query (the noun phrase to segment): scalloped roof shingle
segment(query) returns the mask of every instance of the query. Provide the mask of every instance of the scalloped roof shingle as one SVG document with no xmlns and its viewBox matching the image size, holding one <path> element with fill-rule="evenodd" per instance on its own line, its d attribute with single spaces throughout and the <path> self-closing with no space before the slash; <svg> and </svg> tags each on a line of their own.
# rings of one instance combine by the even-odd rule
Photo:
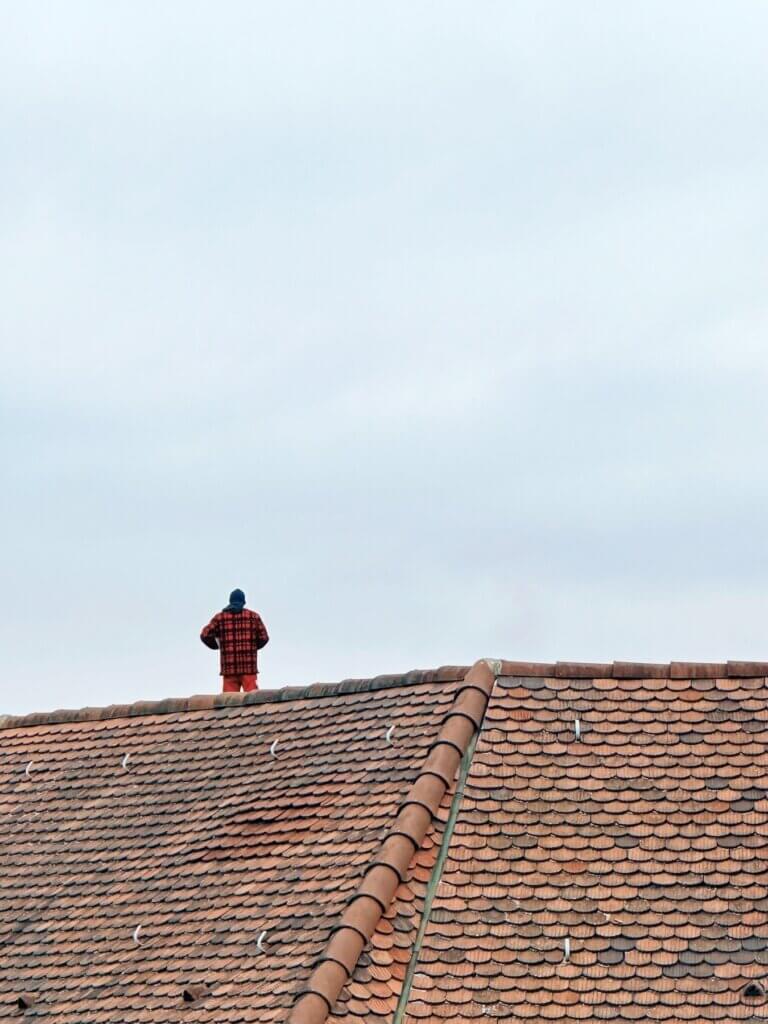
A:
<svg viewBox="0 0 768 1024">
<path fill-rule="evenodd" d="M 23 1018 L 67 1024 L 288 1021 L 292 1024 L 369 1024 L 480 1020 L 748 1020 L 768 1008 L 743 994 L 748 981 L 764 979 L 768 960 L 768 710 L 764 663 L 640 665 L 482 663 L 325 686 L 0 719 L 0 1019 L 19 1014 L 18 997 L 35 998 Z M 200 998 L 185 1005 L 182 990 L 201 982 Z"/>
</svg>

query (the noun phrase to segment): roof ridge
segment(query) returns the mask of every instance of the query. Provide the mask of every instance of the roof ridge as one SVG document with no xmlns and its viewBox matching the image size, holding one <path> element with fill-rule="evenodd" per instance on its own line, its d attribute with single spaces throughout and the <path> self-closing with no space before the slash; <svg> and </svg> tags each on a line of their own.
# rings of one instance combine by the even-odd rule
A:
<svg viewBox="0 0 768 1024">
<path fill-rule="evenodd" d="M 305 986 L 298 994 L 287 1024 L 325 1024 L 343 988 L 352 977 L 361 954 L 390 905 L 399 885 L 405 880 L 410 863 L 420 848 L 430 825 L 473 737 L 480 731 L 487 706 L 501 662 L 484 659 L 477 662 L 465 675 L 415 781 L 410 788 L 377 854 L 368 866 L 356 891 L 349 900 Z"/>
<path fill-rule="evenodd" d="M 615 661 L 610 663 L 566 662 L 544 663 L 507 661 L 502 659 L 500 675 L 505 676 L 572 678 L 606 678 L 629 679 L 666 678 L 676 679 L 717 678 L 752 678 L 768 676 L 768 662 L 742 661 L 729 661 L 721 663 L 699 662 L 644 663 Z"/>
<path fill-rule="evenodd" d="M 168 698 L 156 701 L 140 701 L 129 704 L 54 710 L 17 716 L 0 714 L 0 729 L 23 728 L 41 725 L 86 722 L 151 715 L 173 714 L 226 707 L 330 696 L 345 693 L 368 691 L 396 686 L 463 679 L 469 670 L 469 666 L 443 666 L 432 670 L 413 670 L 398 674 L 385 674 L 368 678 L 350 678 L 334 683 L 314 683 L 307 686 L 291 686 L 256 691 L 248 694 L 232 693 L 199 694 L 184 698 Z M 566 662 L 545 663 L 500 660 L 496 664 L 500 676 L 527 677 L 644 679 L 651 678 L 691 679 L 768 677 L 768 662 L 749 661 L 644 663 L 615 661 L 610 663 Z"/>
<path fill-rule="evenodd" d="M 371 691 L 399 686 L 438 682 L 458 681 L 464 678 L 468 670 L 468 666 L 443 666 L 429 670 L 413 670 L 398 674 L 385 674 L 369 678 L 350 678 L 334 683 L 314 683 L 307 686 L 288 686 L 280 688 L 259 690 L 248 693 L 227 693 L 201 694 L 183 698 L 171 698 L 155 701 L 140 701 L 128 704 L 58 710 L 17 716 L 0 714 L 0 730 L 56 724 L 102 721 L 112 719 L 171 714 L 301 699 L 330 697 L 347 693 Z"/>
</svg>

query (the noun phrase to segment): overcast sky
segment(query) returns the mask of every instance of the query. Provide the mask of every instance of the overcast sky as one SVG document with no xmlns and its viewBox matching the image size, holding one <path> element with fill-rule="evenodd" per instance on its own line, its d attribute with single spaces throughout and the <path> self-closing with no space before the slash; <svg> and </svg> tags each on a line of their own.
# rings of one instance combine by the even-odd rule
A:
<svg viewBox="0 0 768 1024">
<path fill-rule="evenodd" d="M 768 110 L 768 6 L 755 2 L 396 2 L 3 2 L 0 37 L 0 441 L 3 536 L 0 597 L 0 713 L 187 695 L 219 689 L 216 656 L 199 643 L 199 629 L 239 585 L 264 617 L 273 638 L 262 659 L 262 685 L 269 687 L 494 658 L 551 660 L 768 659 L 768 553 L 766 546 L 768 403 Z"/>
</svg>

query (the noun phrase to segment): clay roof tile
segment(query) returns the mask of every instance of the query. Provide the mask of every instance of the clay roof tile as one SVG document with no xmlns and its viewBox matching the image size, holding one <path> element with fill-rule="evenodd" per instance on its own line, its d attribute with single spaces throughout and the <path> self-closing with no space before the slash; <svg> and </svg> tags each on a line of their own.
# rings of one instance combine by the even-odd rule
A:
<svg viewBox="0 0 768 1024">
<path fill-rule="evenodd" d="M 751 1015 L 743 990 L 768 965 L 768 756 L 764 752 L 766 663 L 536 663 L 482 661 L 474 665 L 242 695 L 219 695 L 0 719 L 0 809 L 13 827 L 0 831 L 0 928 L 5 943 L 0 975 L 0 1014 L 10 1015 L 23 988 L 65 1021 L 127 1019 L 140 1004 L 144 1024 L 177 1019 L 291 1021 L 295 1024 L 383 1024 L 399 1011 L 404 1021 L 659 1019 L 724 1021 Z M 206 994 L 182 1012 L 182 990 L 203 978 Z"/>
</svg>

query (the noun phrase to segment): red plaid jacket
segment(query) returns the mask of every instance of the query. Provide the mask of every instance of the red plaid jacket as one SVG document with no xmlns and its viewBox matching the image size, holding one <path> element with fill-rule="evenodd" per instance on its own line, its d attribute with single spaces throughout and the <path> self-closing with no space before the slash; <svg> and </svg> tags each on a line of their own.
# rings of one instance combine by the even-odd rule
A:
<svg viewBox="0 0 768 1024">
<path fill-rule="evenodd" d="M 220 674 L 224 676 L 257 673 L 257 651 L 265 646 L 269 639 L 267 631 L 261 618 L 257 613 L 248 609 L 240 611 L 230 611 L 224 610 L 216 614 L 201 632 L 201 641 L 212 649 L 220 648 Z"/>
</svg>

